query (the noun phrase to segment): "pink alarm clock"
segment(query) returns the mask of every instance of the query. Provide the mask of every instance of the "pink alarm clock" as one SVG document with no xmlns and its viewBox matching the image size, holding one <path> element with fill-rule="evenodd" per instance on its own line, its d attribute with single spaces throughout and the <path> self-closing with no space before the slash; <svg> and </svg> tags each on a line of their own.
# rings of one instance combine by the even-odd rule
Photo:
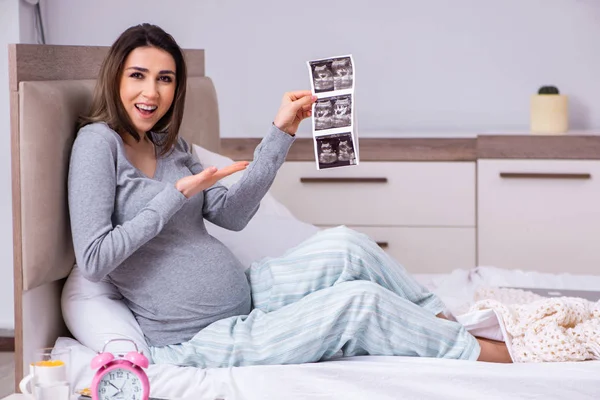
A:
<svg viewBox="0 0 600 400">
<path fill-rule="evenodd" d="M 128 339 L 114 339 L 106 342 L 102 352 L 97 355 L 91 362 L 91 369 L 98 369 L 91 383 L 91 392 L 92 400 L 149 400 L 150 387 L 148 378 L 143 369 L 148 367 L 149 363 L 148 359 L 139 351 L 135 342 Z M 106 346 L 110 343 L 115 341 L 128 341 L 134 344 L 136 350 L 130 352 L 123 356 L 122 354 L 115 357 L 111 352 L 105 352 Z"/>
</svg>

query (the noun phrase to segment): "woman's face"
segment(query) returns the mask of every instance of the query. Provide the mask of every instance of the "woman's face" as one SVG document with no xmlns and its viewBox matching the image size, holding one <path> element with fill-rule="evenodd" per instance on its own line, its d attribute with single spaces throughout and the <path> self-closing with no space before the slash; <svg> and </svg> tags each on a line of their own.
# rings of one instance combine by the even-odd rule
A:
<svg viewBox="0 0 600 400">
<path fill-rule="evenodd" d="M 126 59 L 120 81 L 120 97 L 123 105 L 138 133 L 143 137 L 147 131 L 151 130 L 158 121 L 164 116 L 171 106 L 174 98 L 176 86 L 176 66 L 173 57 L 166 51 L 153 47 L 138 47 L 131 52 Z"/>
</svg>

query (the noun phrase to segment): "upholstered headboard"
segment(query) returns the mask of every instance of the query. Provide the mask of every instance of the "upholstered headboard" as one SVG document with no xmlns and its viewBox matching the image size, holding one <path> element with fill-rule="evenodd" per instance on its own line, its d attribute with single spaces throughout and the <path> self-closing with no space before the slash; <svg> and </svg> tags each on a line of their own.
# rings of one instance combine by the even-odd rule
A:
<svg viewBox="0 0 600 400">
<path fill-rule="evenodd" d="M 68 216 L 67 193 L 67 178 L 70 150 L 75 137 L 77 117 L 88 110 L 97 73 L 109 47 L 30 45 L 10 45 L 9 50 L 13 216 L 13 238 L 15 294 L 15 352 L 16 384 L 20 379 L 35 350 L 41 347 L 52 347 L 58 336 L 68 335 L 62 319 L 60 301 L 62 286 L 74 263 L 74 256 Z M 198 144 L 213 151 L 219 151 L 219 129 L 216 93 L 211 80 L 205 76 L 204 50 L 185 50 L 188 72 L 188 85 L 184 118 L 180 134 L 190 143 Z"/>
</svg>

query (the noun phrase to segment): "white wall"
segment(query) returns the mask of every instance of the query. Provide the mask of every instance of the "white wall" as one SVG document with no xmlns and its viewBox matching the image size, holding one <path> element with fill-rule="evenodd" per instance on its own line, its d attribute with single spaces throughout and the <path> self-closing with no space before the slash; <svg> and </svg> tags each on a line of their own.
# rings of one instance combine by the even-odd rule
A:
<svg viewBox="0 0 600 400">
<path fill-rule="evenodd" d="M 19 7 L 19 43 L 40 43 L 37 31 L 36 30 L 36 7 L 23 0 L 17 0 Z M 41 6 L 45 5 L 44 0 L 41 0 Z"/>
<path fill-rule="evenodd" d="M 8 55 L 7 44 L 19 42 L 19 13 L 18 0 L 0 0 L 0 49 L 0 329 L 12 329 L 14 325 L 13 294 L 12 229 L 11 165 L 10 160 L 10 123 L 8 81 Z"/>
<path fill-rule="evenodd" d="M 14 303 L 12 222 L 11 172 L 10 143 L 10 123 L 8 73 L 8 54 L 7 45 L 14 43 L 35 43 L 36 39 L 35 32 L 33 7 L 21 0 L 0 0 L 0 153 L 0 329 L 14 329 Z"/>
<path fill-rule="evenodd" d="M 307 0 L 300 2 L 273 0 L 182 0 L 171 2 L 159 0 L 130 1 L 114 0 L 97 1 L 53 0 L 47 7 L 48 40 L 52 43 L 110 45 L 122 30 L 133 24 L 146 21 L 158 24 L 173 35 L 183 47 L 206 48 L 208 74 L 214 79 L 219 96 L 223 136 L 262 136 L 277 110 L 281 94 L 287 90 L 310 87 L 305 60 L 347 53 L 354 53 L 357 72 L 357 91 L 359 126 L 361 132 L 473 132 L 495 130 L 527 130 L 529 122 L 529 97 L 543 84 L 554 84 L 571 97 L 572 129 L 600 129 L 600 102 L 596 101 L 600 88 L 600 53 L 597 49 L 600 35 L 600 2 L 595 0 L 507 0 L 497 1 L 465 0 L 376 0 L 366 1 L 334 0 Z M 309 133 L 309 124 L 304 124 L 302 133 Z"/>
</svg>

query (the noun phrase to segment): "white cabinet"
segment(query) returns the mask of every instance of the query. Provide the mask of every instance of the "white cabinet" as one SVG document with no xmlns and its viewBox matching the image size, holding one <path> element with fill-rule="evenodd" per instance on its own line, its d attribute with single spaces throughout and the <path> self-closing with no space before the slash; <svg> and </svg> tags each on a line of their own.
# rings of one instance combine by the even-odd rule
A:
<svg viewBox="0 0 600 400">
<path fill-rule="evenodd" d="M 600 240 L 600 161 L 550 160 L 479 160 L 477 173 L 478 241 L 478 265 L 491 265 L 499 267 L 557 272 L 600 273 L 600 253 L 598 244 Z"/>
<path fill-rule="evenodd" d="M 368 234 L 381 244 L 386 251 L 413 272 L 447 272 L 457 268 L 471 268 L 475 266 L 475 243 L 476 239 L 475 222 L 475 193 L 476 175 L 474 162 L 363 162 L 358 166 L 316 171 L 314 162 L 286 162 L 281 168 L 271 189 L 272 194 L 290 209 L 295 216 L 304 221 L 323 227 L 345 225 Z"/>
<path fill-rule="evenodd" d="M 407 138 L 361 140 L 361 160 L 360 166 L 315 170 L 312 139 L 298 139 L 288 158 L 295 160 L 284 163 L 272 187 L 272 193 L 300 219 L 321 227 L 344 225 L 371 235 L 391 255 L 413 272 L 448 272 L 457 268 L 471 268 L 477 265 L 548 272 L 600 273 L 600 134 L 552 136 L 524 135 L 481 135 L 471 139 Z M 250 159 L 255 143 L 229 144 L 230 151 L 234 159 Z"/>
</svg>

